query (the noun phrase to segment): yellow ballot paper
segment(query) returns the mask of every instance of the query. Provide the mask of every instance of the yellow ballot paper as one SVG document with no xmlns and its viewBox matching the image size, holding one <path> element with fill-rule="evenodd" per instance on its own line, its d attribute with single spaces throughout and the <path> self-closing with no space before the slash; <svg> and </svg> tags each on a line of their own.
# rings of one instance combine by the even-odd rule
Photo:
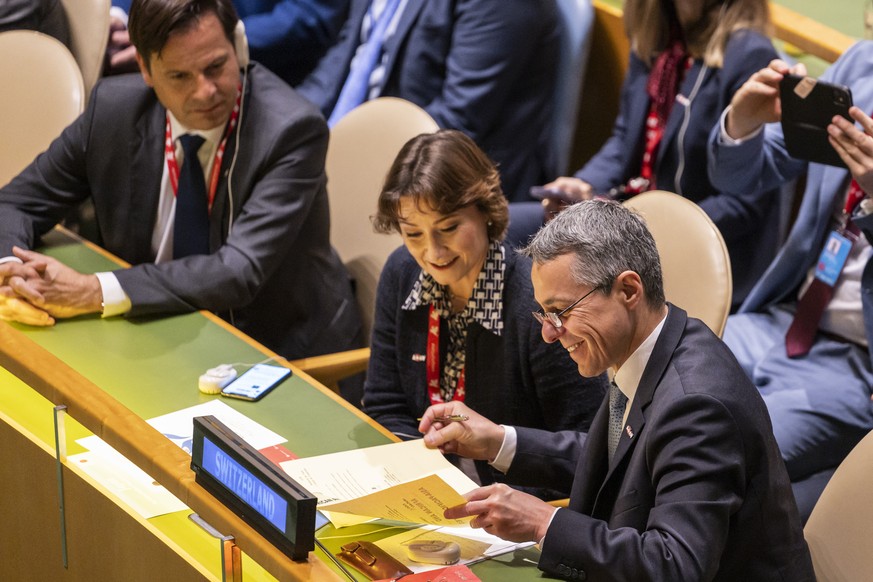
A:
<svg viewBox="0 0 873 582">
<path fill-rule="evenodd" d="M 283 470 L 319 499 L 318 509 L 327 511 L 330 520 L 338 527 L 362 522 L 373 517 L 413 523 L 441 525 L 467 525 L 469 520 L 446 520 L 442 514 L 446 508 L 464 503 L 463 494 L 477 487 L 476 483 L 445 459 L 438 450 L 427 449 L 421 439 L 282 462 Z M 337 513 L 352 514 L 345 517 Z"/>
</svg>

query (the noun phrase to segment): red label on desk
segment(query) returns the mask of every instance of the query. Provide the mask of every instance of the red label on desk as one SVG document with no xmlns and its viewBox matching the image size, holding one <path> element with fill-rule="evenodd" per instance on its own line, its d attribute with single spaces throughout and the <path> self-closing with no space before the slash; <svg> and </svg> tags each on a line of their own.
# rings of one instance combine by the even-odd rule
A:
<svg viewBox="0 0 873 582">
<path fill-rule="evenodd" d="M 475 582 L 481 580 L 465 565 L 456 565 L 438 569 L 432 570 L 410 575 L 406 575 L 402 577 L 402 582 Z M 392 582 L 396 579 L 387 579 L 377 582 Z"/>
<path fill-rule="evenodd" d="M 283 462 L 297 459 L 299 457 L 282 445 L 273 445 L 273 446 L 261 449 L 258 451 L 262 454 L 269 460 L 278 466 Z"/>
</svg>

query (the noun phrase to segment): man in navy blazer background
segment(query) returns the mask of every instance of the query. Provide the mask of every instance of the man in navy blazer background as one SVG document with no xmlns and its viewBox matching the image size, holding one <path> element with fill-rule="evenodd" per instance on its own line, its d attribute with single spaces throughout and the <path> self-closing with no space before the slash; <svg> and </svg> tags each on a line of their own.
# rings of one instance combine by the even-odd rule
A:
<svg viewBox="0 0 873 582">
<path fill-rule="evenodd" d="M 321 108 L 326 117 L 330 117 L 351 70 L 362 65 L 356 54 L 363 53 L 378 20 L 390 12 L 376 67 L 369 74 L 366 99 L 382 96 L 400 97 L 423 107 L 442 128 L 458 129 L 469 135 L 499 165 L 505 193 L 510 201 L 529 200 L 528 187 L 541 183 L 547 176 L 551 105 L 559 43 L 558 16 L 554 0 L 400 0 L 352 0 L 349 16 L 336 43 L 298 89 Z"/>
<path fill-rule="evenodd" d="M 0 318 L 50 326 L 56 319 L 91 313 L 134 316 L 182 313 L 202 309 L 213 311 L 283 356 L 293 359 L 361 346 L 361 324 L 349 277 L 329 243 L 329 215 L 323 167 L 329 133 L 321 113 L 273 74 L 255 62 L 241 70 L 232 35 L 238 19 L 230 0 L 134 0 L 131 15 L 132 36 L 139 52 L 141 73 L 108 78 L 97 83 L 86 111 L 18 176 L 0 190 Z M 72 208 L 90 197 L 94 204 L 100 244 L 133 266 L 97 275 L 78 272 L 30 249 Z M 214 194 L 211 207 L 193 218 L 207 222 L 200 252 L 178 253 L 175 243 L 191 230 L 192 221 L 181 219 L 173 179 L 174 161 L 180 181 L 189 161 L 199 158 L 204 186 Z M 205 139 L 197 154 L 187 159 L 177 142 L 193 135 Z M 344 394 L 359 403 L 360 394 Z"/>
<path fill-rule="evenodd" d="M 613 369 L 614 384 L 591 425 L 587 439 L 584 434 L 499 426 L 457 402 L 435 405 L 426 411 L 420 426 L 426 445 L 491 463 L 506 473 L 508 482 L 526 485 L 548 483 L 572 490 L 568 508 L 561 510 L 505 485 L 493 485 L 468 492 L 466 504 L 446 511 L 446 517 L 475 516 L 471 523 L 508 540 L 541 542 L 540 568 L 548 574 L 575 580 L 812 581 L 815 577 L 784 464 L 779 453 L 764 403 L 729 350 L 705 325 L 664 300 L 660 263 L 654 241 L 640 218 L 617 203 L 597 200 L 571 205 L 538 233 L 525 252 L 533 258 L 532 278 L 537 302 L 548 312 L 534 314 L 543 324 L 543 337 L 548 342 L 560 341 L 585 377 Z M 436 418 L 464 414 L 467 421 L 440 423 Z"/>
</svg>

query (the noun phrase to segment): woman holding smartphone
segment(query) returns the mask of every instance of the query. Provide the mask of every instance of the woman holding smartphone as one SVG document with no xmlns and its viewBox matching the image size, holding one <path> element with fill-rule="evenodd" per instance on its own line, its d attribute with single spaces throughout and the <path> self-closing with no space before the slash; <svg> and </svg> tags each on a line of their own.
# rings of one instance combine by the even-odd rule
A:
<svg viewBox="0 0 873 582">
<path fill-rule="evenodd" d="M 382 272 L 378 288 L 371 357 L 364 390 L 364 411 L 401 438 L 419 438 L 417 419 L 432 403 L 461 400 L 498 422 L 555 430 L 587 430 L 604 394 L 607 381 L 602 377 L 583 379 L 560 344 L 546 344 L 532 312 L 538 309 L 530 280 L 531 260 L 519 256 L 501 242 L 508 222 L 508 211 L 496 168 L 468 136 L 452 129 L 415 137 L 402 148 L 387 175 L 373 222 L 377 232 L 399 232 L 405 244 L 391 255 Z M 479 481 L 490 482 L 494 477 L 485 465 L 478 468 Z"/>
<path fill-rule="evenodd" d="M 738 196 L 717 190 L 707 177 L 707 138 L 736 90 L 753 74 L 778 56 L 766 34 L 769 24 L 768 0 L 627 0 L 624 5 L 625 30 L 631 45 L 630 62 L 622 88 L 620 108 L 610 139 L 574 176 L 558 178 L 544 187 L 564 193 L 571 201 L 602 195 L 623 198 L 648 190 L 659 189 L 675 192 L 699 204 L 718 226 L 728 246 L 732 264 L 734 286 L 733 305 L 738 306 L 774 256 L 778 243 L 778 198 L 773 191 L 748 191 Z"/>
</svg>

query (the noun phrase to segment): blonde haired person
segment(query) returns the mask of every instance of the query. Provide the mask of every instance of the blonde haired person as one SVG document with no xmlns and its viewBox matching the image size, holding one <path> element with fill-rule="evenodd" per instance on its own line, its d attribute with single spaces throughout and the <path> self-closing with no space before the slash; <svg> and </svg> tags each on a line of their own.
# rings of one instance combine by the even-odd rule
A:
<svg viewBox="0 0 873 582">
<path fill-rule="evenodd" d="M 632 48 L 628 70 L 622 88 L 620 110 L 610 138 L 574 177 L 561 177 L 546 185 L 576 200 L 602 195 L 622 199 L 646 190 L 659 189 L 676 192 L 699 204 L 718 226 L 728 246 L 732 262 L 735 306 L 739 305 L 775 253 L 777 245 L 777 199 L 772 192 L 751 189 L 739 195 L 717 190 L 707 176 L 706 145 L 708 135 L 736 91 L 750 75 L 778 56 L 766 34 L 770 25 L 767 0 L 626 0 L 624 8 L 625 29 Z"/>
</svg>

